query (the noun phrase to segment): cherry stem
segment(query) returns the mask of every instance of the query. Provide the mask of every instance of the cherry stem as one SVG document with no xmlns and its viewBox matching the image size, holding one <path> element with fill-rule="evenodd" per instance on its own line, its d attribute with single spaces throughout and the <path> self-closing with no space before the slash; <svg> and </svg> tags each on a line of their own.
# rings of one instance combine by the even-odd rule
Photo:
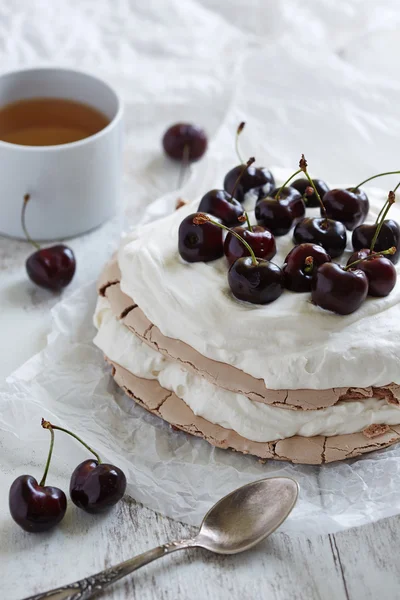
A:
<svg viewBox="0 0 400 600">
<path fill-rule="evenodd" d="M 313 189 L 316 196 L 319 202 L 321 207 L 322 215 L 325 219 L 326 224 L 328 221 L 326 213 L 326 210 L 322 200 L 319 194 L 313 181 L 309 175 L 306 167 L 302 169 L 310 184 Z"/>
<path fill-rule="evenodd" d="M 376 219 L 375 223 L 377 226 L 379 222 L 382 214 L 386 208 L 388 201 L 388 199 L 386 199 L 385 203 L 383 205 L 380 210 Z"/>
<path fill-rule="evenodd" d="M 245 163 L 244 162 L 240 153 L 239 148 L 239 137 L 245 126 L 245 122 L 241 122 L 238 127 L 236 132 L 235 141 L 235 150 L 241 164 Z"/>
<path fill-rule="evenodd" d="M 51 424 L 50 422 L 43 419 L 42 420 L 42 427 L 48 429 L 58 430 L 63 432 L 66 433 L 74 438 L 78 441 L 95 456 L 99 464 L 102 462 L 97 452 L 96 452 L 78 436 L 72 432 L 62 427 Z"/>
<path fill-rule="evenodd" d="M 375 175 L 366 179 L 360 183 L 356 186 L 352 188 L 351 187 L 352 191 L 359 189 L 361 186 L 370 181 L 376 178 L 378 178 L 384 176 L 395 174 L 399 174 L 400 172 L 400 171 L 389 171 L 391 172 L 386 172 Z"/>
<path fill-rule="evenodd" d="M 27 241 L 33 245 L 37 250 L 41 250 L 41 246 L 36 242 L 32 239 L 26 227 L 25 217 L 26 209 L 28 203 L 30 199 L 30 194 L 25 194 L 23 200 L 23 205 L 21 215 L 21 222 L 22 228 L 26 237 Z"/>
<path fill-rule="evenodd" d="M 250 254 L 252 261 L 254 265 L 258 265 L 257 259 L 251 246 L 247 243 L 245 239 L 232 229 L 212 219 L 207 215 L 203 213 L 200 213 L 194 217 L 193 220 L 194 223 L 200 225 L 209 222 L 230 233 L 236 237 L 246 247 Z"/>
<path fill-rule="evenodd" d="M 345 267 L 343 267 L 343 270 L 347 271 L 349 269 L 360 263 L 371 259 L 375 257 L 390 255 L 394 255 L 396 251 L 396 247 L 392 247 L 388 249 L 387 250 L 369 254 L 369 255 L 364 258 L 359 259 L 351 263 Z"/>
<path fill-rule="evenodd" d="M 49 425 L 45 428 L 49 429 L 51 436 L 50 446 L 44 472 L 41 480 L 39 484 L 40 487 L 43 487 L 45 484 L 50 464 L 52 456 L 54 444 L 54 431 L 52 427 L 49 422 Z M 43 424 L 43 420 L 42 418 L 42 422 Z"/>
<path fill-rule="evenodd" d="M 185 174 L 188 166 L 190 149 L 189 144 L 185 144 L 183 149 L 182 156 L 182 160 L 179 173 L 178 180 L 178 188 L 179 190 L 182 186 Z"/>
<path fill-rule="evenodd" d="M 305 258 L 305 265 L 303 270 L 305 274 L 311 274 L 314 269 L 314 261 L 312 256 L 309 256 Z"/>
<path fill-rule="evenodd" d="M 252 232 L 253 232 L 253 231 L 249 218 L 248 214 L 245 210 L 245 215 L 246 221 L 248 228 L 249 231 Z"/>
<path fill-rule="evenodd" d="M 303 170 L 301 167 L 300 169 L 299 169 L 289 177 L 279 189 L 277 194 L 275 195 L 275 199 L 278 200 L 283 189 L 296 175 L 300 174 Z"/>
<path fill-rule="evenodd" d="M 390 208 L 395 201 L 395 195 L 393 191 L 389 193 L 388 198 L 381 212 L 379 213 L 378 218 L 379 224 L 377 221 L 377 226 L 371 243 L 370 250 L 372 253 L 374 248 L 382 227 L 385 219 Z M 380 222 L 379 220 L 380 217 Z"/>
<path fill-rule="evenodd" d="M 234 184 L 231 195 L 233 199 L 234 197 L 235 199 L 235 195 L 237 187 L 244 173 L 247 169 L 252 164 L 255 162 L 255 158 L 251 157 L 247 162 L 247 163 L 243 165 L 242 169 Z"/>
<path fill-rule="evenodd" d="M 400 181 L 399 181 L 393 190 L 393 192 L 396 192 L 400 185 Z"/>
</svg>

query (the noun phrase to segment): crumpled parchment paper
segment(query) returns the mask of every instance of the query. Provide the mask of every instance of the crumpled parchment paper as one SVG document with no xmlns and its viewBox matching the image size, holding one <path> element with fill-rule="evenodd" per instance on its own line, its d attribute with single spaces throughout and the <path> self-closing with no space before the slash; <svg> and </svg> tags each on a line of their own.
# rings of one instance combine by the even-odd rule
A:
<svg viewBox="0 0 400 600">
<path fill-rule="evenodd" d="M 104 0 L 100 2 L 34 3 L 16 23 L 11 8 L 1 8 L 9 40 L 2 53 L 8 68 L 45 62 L 76 66 L 93 71 L 115 85 L 126 102 L 125 213 L 123 230 L 173 210 L 177 196 L 192 199 L 221 184 L 225 172 L 237 163 L 233 147 L 234 132 L 241 119 L 247 122 L 242 145 L 243 157 L 255 156 L 259 164 L 295 170 L 301 152 L 306 153 L 311 174 L 335 184 L 354 185 L 369 174 L 398 167 L 400 85 L 396 60 L 400 43 L 395 33 L 400 17 L 394 1 L 383 1 L 375 11 L 373 2 L 296 1 L 258 3 L 238 0 L 233 11 L 231 2 L 162 0 L 141 7 Z M 104 459 L 117 464 L 126 471 L 131 495 L 151 508 L 188 523 L 197 524 L 213 502 L 242 483 L 270 475 L 290 475 L 301 485 L 300 502 L 283 528 L 308 534 L 333 532 L 400 513 L 400 446 L 356 460 L 320 467 L 298 466 L 273 462 L 261 465 L 254 458 L 212 448 L 205 442 L 175 431 L 124 397 L 111 378 L 100 353 L 92 344 L 94 330 L 91 320 L 96 298 L 94 283 L 101 265 L 85 263 L 87 285 L 55 306 L 47 348 L 11 375 L 0 392 L 0 479 L 7 487 L 16 475 L 29 471 L 39 477 L 48 446 L 48 434 L 39 427 L 41 416 L 72 429 L 100 452 Z M 203 124 L 213 138 L 206 158 L 194 166 L 184 187 L 175 191 L 178 169 L 160 154 L 160 136 L 167 125 L 176 120 L 191 120 Z M 71 439 L 59 435 L 49 482 L 65 481 L 74 466 L 87 455 Z M 383 185 L 382 198 L 396 179 L 387 178 Z M 1 503 L 0 516 L 6 518 L 6 506 Z M 381 70 L 377 51 L 386 67 Z"/>
</svg>

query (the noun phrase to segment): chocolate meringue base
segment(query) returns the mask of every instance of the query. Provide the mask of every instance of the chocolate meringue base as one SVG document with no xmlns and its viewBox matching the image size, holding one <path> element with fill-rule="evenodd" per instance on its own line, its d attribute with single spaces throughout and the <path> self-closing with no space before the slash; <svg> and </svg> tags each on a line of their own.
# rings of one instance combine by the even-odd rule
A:
<svg viewBox="0 0 400 600">
<path fill-rule="evenodd" d="M 112 367 L 112 376 L 119 387 L 138 404 L 153 414 L 163 419 L 175 428 L 204 439 L 215 447 L 232 450 L 253 455 L 262 460 L 273 459 L 303 464 L 318 465 L 351 458 L 392 445 L 400 440 L 400 426 L 382 426 L 374 432 L 368 430 L 364 432 L 328 437 L 322 436 L 308 437 L 294 436 L 290 438 L 265 443 L 250 441 L 233 431 L 212 423 L 201 417 L 196 416 L 183 400 L 164 388 L 155 380 L 139 378 L 106 357 L 106 359 Z"/>
</svg>

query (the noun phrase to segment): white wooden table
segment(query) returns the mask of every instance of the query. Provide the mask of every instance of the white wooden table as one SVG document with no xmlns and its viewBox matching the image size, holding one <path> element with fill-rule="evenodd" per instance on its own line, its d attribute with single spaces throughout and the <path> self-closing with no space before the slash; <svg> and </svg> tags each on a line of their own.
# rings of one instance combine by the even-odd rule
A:
<svg viewBox="0 0 400 600">
<path fill-rule="evenodd" d="M 334 535 L 309 539 L 277 533 L 253 551 L 234 557 L 218 557 L 204 551 L 197 550 L 168 557 L 144 568 L 131 577 L 116 584 L 104 597 L 114 600 L 138 599 L 143 600 L 207 599 L 327 600 L 397 600 L 400 596 L 400 516 L 373 525 Z M 163 517 L 126 497 L 109 515 L 91 517 L 71 505 L 57 535 L 50 533 L 40 536 L 25 534 L 10 519 L 0 536 L 1 600 L 18 600 L 25 596 L 89 575 L 166 541 L 192 535 L 192 528 Z M 49 324 L 49 309 L 58 299 L 35 287 L 26 280 L 24 261 L 30 250 L 28 244 L 0 238 L 0 377 L 5 377 L 32 354 L 44 346 Z M 78 264 L 82 264 L 90 244 L 102 234 L 101 230 L 70 242 L 77 254 Z M 83 276 L 79 271 L 73 287 L 79 286 Z M 3 489 L 1 502 L 5 501 L 8 490 Z M 9 352 L 11 338 L 13 352 Z"/>
</svg>

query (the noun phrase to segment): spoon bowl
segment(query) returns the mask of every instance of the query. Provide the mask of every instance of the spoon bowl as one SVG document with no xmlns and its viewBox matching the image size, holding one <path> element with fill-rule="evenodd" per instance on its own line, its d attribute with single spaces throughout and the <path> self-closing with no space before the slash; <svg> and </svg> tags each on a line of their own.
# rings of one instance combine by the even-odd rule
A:
<svg viewBox="0 0 400 600">
<path fill-rule="evenodd" d="M 204 517 L 200 530 L 195 539 L 197 545 L 219 554 L 235 554 L 249 549 L 267 537 L 277 529 L 289 515 L 298 499 L 299 487 L 295 480 L 285 477 L 275 477 L 253 482 L 235 490 L 216 503 Z"/>
</svg>

